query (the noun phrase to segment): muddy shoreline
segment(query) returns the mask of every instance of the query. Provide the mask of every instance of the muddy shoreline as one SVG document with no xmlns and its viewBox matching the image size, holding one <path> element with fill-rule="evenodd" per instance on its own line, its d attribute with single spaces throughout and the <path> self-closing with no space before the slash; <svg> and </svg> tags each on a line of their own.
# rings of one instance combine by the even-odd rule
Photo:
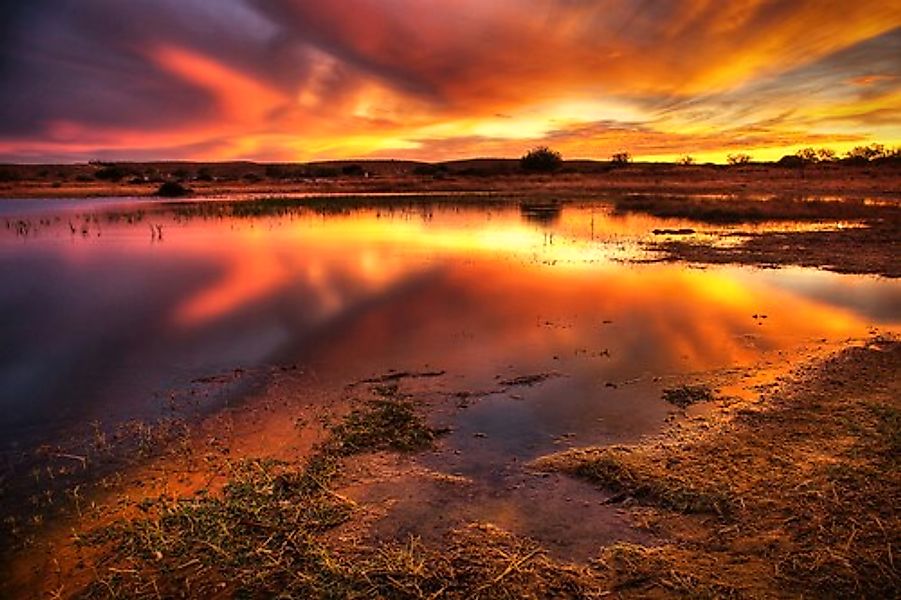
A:
<svg viewBox="0 0 901 600">
<path fill-rule="evenodd" d="M 483 519 L 451 522 L 427 538 L 405 535 L 403 519 L 385 520 L 402 497 L 433 486 L 444 496 L 471 493 L 466 479 L 443 470 L 430 456 L 445 434 L 448 411 L 462 410 L 458 394 L 435 387 L 439 371 L 420 378 L 394 371 L 351 386 L 347 402 L 299 425 L 305 441 L 274 457 L 257 456 L 251 447 L 232 446 L 222 455 L 209 438 L 226 423 L 209 424 L 182 453 L 170 453 L 133 474 L 142 485 L 128 484 L 70 521 L 75 535 L 61 530 L 12 562 L 15 586 L 6 590 L 22 598 L 57 592 L 63 597 L 152 597 L 167 590 L 228 597 L 239 592 L 255 597 L 286 588 L 304 594 L 362 597 L 548 597 L 590 598 L 606 592 L 621 597 L 791 597 L 806 593 L 839 597 L 890 597 L 900 584 L 892 558 L 899 536 L 897 447 L 901 390 L 901 342 L 879 338 L 850 346 L 764 386 L 758 398 L 702 397 L 703 412 L 674 407 L 676 419 L 661 434 L 626 447 L 576 448 L 535 460 L 528 469 L 544 487 L 548 476 L 583 479 L 599 487 L 571 488 L 560 510 L 586 503 L 619 513 L 628 527 L 596 544 L 590 555 L 574 561 L 541 542 Z M 324 562 L 286 549 L 287 532 L 300 530 Z M 260 562 L 250 542 L 279 550 L 279 563 Z M 318 517 L 286 515 L 288 507 L 304 506 Z M 827 533 L 812 531 L 807 523 L 831 523 Z M 206 522 L 214 524 L 207 534 L 195 528 Z"/>
<path fill-rule="evenodd" d="M 876 338 L 864 344 L 851 346 L 816 364 L 806 366 L 751 405 L 730 406 L 709 417 L 634 446 L 579 449 L 536 461 L 536 468 L 564 471 L 617 493 L 616 501 L 630 504 L 635 517 L 667 541 L 655 548 L 630 548 L 636 560 L 646 561 L 628 595 L 640 596 L 665 586 L 669 569 L 688 571 L 699 589 L 715 597 L 894 597 L 901 588 L 901 574 L 895 561 L 901 529 L 898 452 L 901 402 L 901 342 Z"/>
</svg>

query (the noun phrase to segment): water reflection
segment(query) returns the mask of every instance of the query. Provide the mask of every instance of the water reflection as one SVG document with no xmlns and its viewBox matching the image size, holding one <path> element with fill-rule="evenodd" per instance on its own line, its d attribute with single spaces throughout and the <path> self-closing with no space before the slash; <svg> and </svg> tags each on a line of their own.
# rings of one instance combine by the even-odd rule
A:
<svg viewBox="0 0 901 600">
<path fill-rule="evenodd" d="M 349 381 L 385 369 L 434 364 L 462 378 L 454 385 L 489 388 L 503 374 L 554 371 L 566 375 L 528 393 L 525 403 L 497 396 L 473 409 L 459 436 L 485 430 L 498 452 L 524 452 L 561 431 L 599 430 L 613 439 L 645 430 L 665 411 L 646 382 L 666 374 L 753 362 L 764 352 L 787 350 L 802 340 L 864 335 L 870 326 L 897 327 L 901 290 L 895 282 L 800 270 L 762 271 L 747 268 L 687 269 L 680 265 L 632 264 L 655 228 L 684 226 L 680 221 L 611 213 L 607 205 L 464 203 L 366 205 L 364 201 L 215 203 L 199 204 L 119 202 L 5 206 L 2 217 L 9 223 L 0 239 L 0 315 L 0 432 L 6 448 L 44 441 L 90 421 L 153 417 L 163 411 L 165 393 L 208 374 L 302 360 L 331 381 Z"/>
</svg>

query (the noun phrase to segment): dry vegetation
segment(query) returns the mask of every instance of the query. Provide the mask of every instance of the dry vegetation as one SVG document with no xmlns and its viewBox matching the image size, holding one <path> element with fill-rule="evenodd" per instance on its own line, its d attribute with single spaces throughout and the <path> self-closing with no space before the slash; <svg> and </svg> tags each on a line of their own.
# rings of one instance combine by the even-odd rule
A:
<svg viewBox="0 0 901 600">
<path fill-rule="evenodd" d="M 685 429 L 671 437 L 634 446 L 575 450 L 539 460 L 536 467 L 564 471 L 593 482 L 617 494 L 611 500 L 638 504 L 636 511 L 666 542 L 656 549 L 635 549 L 634 565 L 645 571 L 638 586 L 649 593 L 671 579 L 670 565 L 678 565 L 701 584 L 716 587 L 707 597 L 720 597 L 738 594 L 760 597 L 896 598 L 901 590 L 901 573 L 896 558 L 901 538 L 901 464 L 901 342 L 878 340 L 868 345 L 845 350 L 799 379 L 768 395 L 757 408 L 742 408 L 711 429 Z M 642 558 L 645 553 L 664 561 L 662 566 Z"/>
<path fill-rule="evenodd" d="M 615 210 L 619 213 L 641 213 L 663 218 L 681 218 L 703 223 L 722 224 L 732 224 L 787 221 L 800 222 L 839 221 L 860 221 L 872 223 L 901 220 L 901 207 L 897 202 L 873 203 L 860 199 L 844 199 L 840 200 L 814 199 L 798 196 L 781 196 L 769 199 L 732 197 L 724 198 L 696 197 L 664 194 L 660 195 L 633 195 L 616 199 Z"/>
<path fill-rule="evenodd" d="M 586 567 L 553 560 L 542 547 L 527 539 L 518 538 L 488 523 L 475 523 L 448 533 L 441 547 L 427 547 L 415 538 L 365 545 L 342 543 L 333 534 L 340 526 L 352 525 L 357 505 L 335 491 L 340 481 L 343 461 L 355 454 L 380 450 L 410 452 L 428 449 L 442 432 L 427 425 L 409 397 L 399 392 L 395 382 L 373 381 L 374 398 L 364 401 L 330 429 L 330 435 L 303 464 L 251 458 L 233 462 L 226 485 L 218 493 L 203 489 L 186 498 L 163 497 L 147 499 L 138 504 L 139 515 L 75 536 L 91 562 L 92 581 L 75 595 L 90 598 L 229 597 L 252 598 L 424 598 L 495 599 L 595 598 L 607 595 L 603 590 L 632 585 L 635 575 L 624 557 L 643 551 L 620 545 L 604 551 L 598 563 Z"/>
<path fill-rule="evenodd" d="M 893 278 L 901 277 L 901 221 L 870 226 L 845 228 L 821 231 L 779 232 L 772 231 L 742 235 L 741 243 L 734 246 L 721 247 L 679 240 L 669 240 L 649 245 L 651 249 L 661 252 L 664 261 L 683 261 L 706 264 L 745 264 L 766 267 L 777 267 L 781 265 L 791 265 L 820 268 L 840 273 L 873 274 Z"/>
<path fill-rule="evenodd" d="M 811 231 L 789 231 L 767 230 L 735 233 L 741 243 L 724 246 L 693 240 L 666 240 L 649 243 L 649 249 L 659 251 L 664 260 L 704 263 L 736 263 L 763 266 L 794 265 L 823 268 L 837 272 L 878 274 L 889 277 L 901 277 L 901 206 L 896 199 L 873 203 L 862 199 L 812 200 L 796 197 L 777 197 L 772 199 L 712 198 L 662 195 L 658 196 L 632 196 L 618 199 L 614 209 L 620 213 L 642 213 L 664 218 L 680 218 L 697 222 L 727 226 L 746 223 L 785 222 L 830 222 L 854 225 Z M 662 233 L 681 233 L 675 230 L 658 230 Z"/>
<path fill-rule="evenodd" d="M 828 194 L 866 196 L 895 194 L 901 185 L 901 167 L 896 160 L 842 164 L 830 162 L 787 167 L 774 164 L 700 165 L 576 160 L 564 162 L 552 172 L 524 172 L 518 160 L 478 159 L 439 163 L 381 160 L 349 162 L 341 161 L 300 164 L 269 164 L 246 162 L 206 163 L 178 162 L 78 164 L 74 165 L 0 165 L 0 197 L 73 197 L 154 195 L 166 181 L 182 183 L 198 197 L 223 194 L 352 193 L 448 191 L 491 191 L 508 194 L 550 191 L 575 196 L 590 195 L 605 191 L 738 194 L 761 193 Z"/>
</svg>

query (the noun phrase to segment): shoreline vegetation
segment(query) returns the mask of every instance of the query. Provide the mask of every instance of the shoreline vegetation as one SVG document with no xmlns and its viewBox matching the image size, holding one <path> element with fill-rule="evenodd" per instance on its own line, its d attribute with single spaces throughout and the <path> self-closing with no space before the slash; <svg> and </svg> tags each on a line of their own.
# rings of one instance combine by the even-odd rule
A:
<svg viewBox="0 0 901 600">
<path fill-rule="evenodd" d="M 199 162 L 103 162 L 57 165 L 0 165 L 0 198 L 69 198 L 115 196 L 154 196 L 166 184 L 179 184 L 195 197 L 235 194 L 273 195 L 297 193 L 393 193 L 478 191 L 511 194 L 550 192 L 576 197 L 606 192 L 640 192 L 705 194 L 784 194 L 854 196 L 893 196 L 901 186 L 901 160 L 894 156 L 871 161 L 744 163 L 730 165 L 646 163 L 577 160 L 561 162 L 555 171 L 527 171 L 514 159 L 477 159 L 439 163 L 393 160 L 335 161 L 302 164 L 272 164 L 248 162 L 203 163 Z"/>
<path fill-rule="evenodd" d="M 901 341 L 880 336 L 845 348 L 801 367 L 753 399 L 720 398 L 707 386 L 667 390 L 675 407 L 701 402 L 711 407 L 699 416 L 673 421 L 663 432 L 628 446 L 576 448 L 535 459 L 529 468 L 537 472 L 558 472 L 595 484 L 598 501 L 621 507 L 636 528 L 648 534 L 648 542 L 600 544 L 594 558 L 584 563 L 559 560 L 537 541 L 512 534 L 488 522 L 475 522 L 449 531 L 438 545 L 414 538 L 381 540 L 366 538 L 366 508 L 341 492 L 346 462 L 377 453 L 417 455 L 439 443 L 445 430 L 432 424 L 429 405 L 402 391 L 396 381 L 373 381 L 336 420 L 321 425 L 323 434 L 304 457 L 294 460 L 246 456 L 227 458 L 223 485 L 197 485 L 176 495 L 162 494 L 97 507 L 95 516 L 76 519 L 55 558 L 59 587 L 42 591 L 62 597 L 112 598 L 211 597 L 264 598 L 281 592 L 288 597 L 355 598 L 695 598 L 894 597 L 901 584 L 896 556 L 901 535 L 901 444 Z"/>
</svg>

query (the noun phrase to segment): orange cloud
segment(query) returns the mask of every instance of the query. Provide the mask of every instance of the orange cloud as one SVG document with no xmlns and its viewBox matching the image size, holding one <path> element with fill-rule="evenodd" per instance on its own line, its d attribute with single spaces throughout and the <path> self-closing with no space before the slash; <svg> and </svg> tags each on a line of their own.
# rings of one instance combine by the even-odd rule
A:
<svg viewBox="0 0 901 600">
<path fill-rule="evenodd" d="M 376 156 L 413 156 L 434 160 L 490 154 L 517 155 L 533 143 L 556 144 L 567 156 L 604 157 L 624 147 L 640 159 L 697 154 L 717 160 L 741 146 L 774 157 L 797 146 L 899 141 L 901 2 L 824 0 L 717 2 L 710 0 L 662 0 L 653 2 L 544 0 L 457 0 L 345 0 L 340 5 L 322 0 L 225 0 L 215 8 L 198 0 L 186 0 L 171 9 L 164 30 L 138 3 L 107 6 L 126 31 L 109 30 L 109 13 L 87 9 L 77 18 L 60 12 L 34 12 L 48 21 L 46 32 L 38 19 L 18 42 L 21 68 L 8 71 L 18 77 L 6 86 L 8 101 L 0 110 L 0 158 L 237 158 L 295 160 Z M 61 30 L 80 43 L 66 48 L 47 33 Z"/>
<path fill-rule="evenodd" d="M 216 117 L 227 123 L 247 123 L 257 127 L 271 117 L 272 112 L 286 101 L 282 95 L 250 77 L 213 59 L 187 49 L 170 46 L 164 46 L 150 51 L 150 56 L 163 67 L 183 78 L 188 83 L 202 88 L 213 95 L 217 110 Z"/>
</svg>

